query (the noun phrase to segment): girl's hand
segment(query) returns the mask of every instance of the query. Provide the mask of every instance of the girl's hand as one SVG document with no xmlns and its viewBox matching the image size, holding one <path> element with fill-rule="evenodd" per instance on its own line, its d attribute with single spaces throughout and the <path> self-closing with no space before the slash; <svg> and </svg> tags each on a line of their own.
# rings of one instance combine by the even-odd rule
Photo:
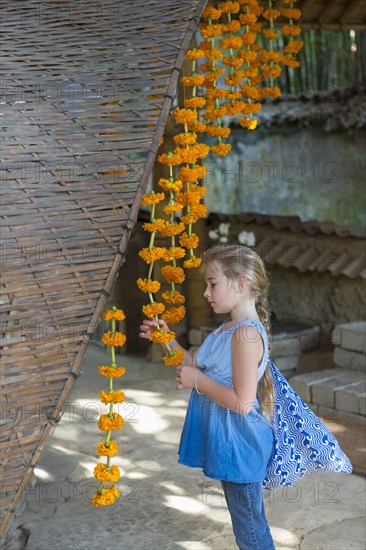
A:
<svg viewBox="0 0 366 550">
<path fill-rule="evenodd" d="M 189 388 L 194 388 L 194 382 L 197 372 L 200 372 L 200 369 L 191 366 L 181 365 L 176 366 L 176 378 L 177 384 L 176 389 L 179 390 Z"/>
<path fill-rule="evenodd" d="M 148 339 L 150 334 L 156 330 L 156 324 L 155 320 L 151 319 L 144 319 L 142 323 L 139 328 L 140 329 L 139 336 L 142 338 Z M 159 328 L 165 329 L 165 330 L 169 331 L 169 328 L 167 324 L 161 319 L 159 319 Z"/>
</svg>

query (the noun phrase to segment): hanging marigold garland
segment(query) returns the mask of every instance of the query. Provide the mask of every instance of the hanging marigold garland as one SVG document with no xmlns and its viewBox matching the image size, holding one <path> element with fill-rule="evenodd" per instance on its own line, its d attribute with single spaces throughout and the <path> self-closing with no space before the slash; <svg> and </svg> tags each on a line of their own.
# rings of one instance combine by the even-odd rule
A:
<svg viewBox="0 0 366 550">
<path fill-rule="evenodd" d="M 167 351 L 164 360 L 166 365 L 179 365 L 183 358 L 183 351 L 169 347 L 169 342 L 175 338 L 175 332 L 162 329 L 159 324 L 159 316 L 170 326 L 176 324 L 185 316 L 184 297 L 175 286 L 185 281 L 184 269 L 198 267 L 202 261 L 194 254 L 199 242 L 198 237 L 193 231 L 193 223 L 206 216 L 206 208 L 202 202 L 206 188 L 200 183 L 206 175 L 206 168 L 198 163 L 211 152 L 222 157 L 230 152 L 231 144 L 226 141 L 230 135 L 230 129 L 223 124 L 222 117 L 240 115 L 239 122 L 244 129 L 253 130 L 257 127 L 257 120 L 252 116 L 261 110 L 261 100 L 266 97 L 275 98 L 281 95 L 280 89 L 274 82 L 282 72 L 281 64 L 293 69 L 300 65 L 294 56 L 300 51 L 304 42 L 292 38 L 299 35 L 302 29 L 293 23 L 301 17 L 301 11 L 292 7 L 296 0 L 283 0 L 283 6 L 278 0 L 240 0 L 206 4 L 199 27 L 202 39 L 197 49 L 190 49 L 185 57 L 191 61 L 191 74 L 181 77 L 182 86 L 192 89 L 192 97 L 184 100 L 184 108 L 176 108 L 173 114 L 176 125 L 181 129 L 174 137 L 175 149 L 158 157 L 157 161 L 169 167 L 169 177 L 159 179 L 160 193 L 152 192 L 143 197 L 142 204 L 151 206 L 151 220 L 142 227 L 151 234 L 148 248 L 142 249 L 139 254 L 149 266 L 147 278 L 137 280 L 138 287 L 149 296 L 149 304 L 143 306 L 143 314 L 154 319 L 156 328 L 149 337 L 151 341 L 165 344 Z M 170 290 L 162 293 L 160 301 L 155 301 L 154 296 L 160 289 L 160 282 L 152 279 L 153 267 L 156 260 L 166 262 L 161 268 L 162 276 L 170 286 Z M 171 238 L 171 247 L 157 247 L 153 244 L 157 235 Z M 167 219 L 155 218 L 155 206 L 167 198 L 169 203 L 162 210 Z M 218 140 L 211 147 L 199 142 L 199 136 L 203 133 Z M 281 54 L 277 41 L 281 32 L 284 37 L 290 37 Z M 281 17 L 289 20 L 280 27 L 276 22 Z M 176 263 L 183 259 L 183 268 Z M 256 41 L 261 35 L 263 44 Z"/>
<path fill-rule="evenodd" d="M 99 457 L 107 457 L 107 463 L 98 463 L 94 470 L 94 476 L 100 483 L 93 499 L 92 504 L 97 507 L 112 505 L 120 495 L 120 493 L 114 484 L 117 482 L 120 476 L 120 471 L 118 467 L 110 463 L 111 457 L 118 454 L 118 445 L 111 437 L 112 431 L 123 428 L 124 420 L 114 409 L 115 404 L 124 403 L 125 395 L 120 389 L 114 389 L 113 380 L 122 376 L 125 372 L 125 367 L 116 365 L 115 352 L 115 347 L 120 347 L 124 345 L 126 337 L 123 333 L 116 331 L 116 322 L 125 319 L 124 311 L 113 306 L 110 310 L 105 311 L 103 315 L 103 319 L 111 322 L 111 329 L 104 334 L 101 341 L 110 347 L 111 360 L 111 364 L 98 367 L 99 374 L 109 378 L 109 386 L 107 391 L 101 390 L 100 395 L 100 399 L 102 403 L 109 406 L 109 412 L 100 416 L 98 423 L 98 427 L 101 431 L 106 433 L 105 439 L 99 443 L 96 452 Z"/>
</svg>

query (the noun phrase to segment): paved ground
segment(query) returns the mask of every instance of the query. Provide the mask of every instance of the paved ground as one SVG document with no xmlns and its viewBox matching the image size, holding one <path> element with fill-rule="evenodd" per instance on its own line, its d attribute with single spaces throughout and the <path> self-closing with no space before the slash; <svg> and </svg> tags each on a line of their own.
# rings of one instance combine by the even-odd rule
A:
<svg viewBox="0 0 366 550">
<path fill-rule="evenodd" d="M 123 470 L 119 486 L 123 497 L 112 507 L 96 509 L 89 504 L 97 483 L 93 478 L 93 469 L 97 461 L 94 454 L 97 443 L 102 439 L 96 423 L 100 413 L 99 392 L 106 380 L 97 374 L 96 365 L 105 364 L 106 354 L 100 347 L 90 346 L 83 374 L 77 381 L 61 421 L 50 439 L 36 471 L 38 482 L 23 498 L 23 512 L 14 518 L 10 526 L 4 550 L 72 550 L 148 550 L 233 550 L 237 548 L 231 530 L 230 520 L 219 484 L 204 477 L 200 470 L 177 465 L 177 449 L 190 391 L 176 392 L 173 370 L 161 365 L 149 363 L 137 356 L 121 356 L 119 363 L 126 366 L 128 373 L 116 383 L 126 392 L 126 402 L 119 408 L 125 419 L 125 428 L 117 434 L 121 451 L 114 461 Z M 296 487 L 264 494 L 267 514 L 277 549 L 318 550 L 365 550 L 365 478 L 361 476 L 318 472 L 304 478 Z"/>
</svg>

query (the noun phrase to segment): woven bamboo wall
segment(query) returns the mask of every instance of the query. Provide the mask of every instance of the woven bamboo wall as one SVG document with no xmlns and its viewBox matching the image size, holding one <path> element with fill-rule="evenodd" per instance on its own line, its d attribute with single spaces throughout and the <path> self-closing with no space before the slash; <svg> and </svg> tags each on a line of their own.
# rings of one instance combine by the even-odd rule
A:
<svg viewBox="0 0 366 550">
<path fill-rule="evenodd" d="M 43 449 L 47 436 L 59 419 L 66 399 L 77 377 L 87 347 L 124 258 L 127 245 L 153 165 L 176 89 L 184 57 L 205 4 L 204 0 L 164 0 L 117 2 L 43 2 L 30 0 L 26 3 L 14 1 L 8 3 L 3 13 L 3 112 L 2 255 L 2 422 L 2 494 L 3 534 Z"/>
</svg>

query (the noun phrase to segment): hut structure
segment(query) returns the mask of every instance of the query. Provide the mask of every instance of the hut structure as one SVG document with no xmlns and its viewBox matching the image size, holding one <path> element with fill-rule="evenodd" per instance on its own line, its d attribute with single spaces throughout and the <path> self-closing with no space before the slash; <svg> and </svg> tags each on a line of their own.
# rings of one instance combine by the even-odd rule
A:
<svg viewBox="0 0 366 550">
<path fill-rule="evenodd" d="M 143 4 L 136 0 L 125 3 L 109 0 L 79 4 L 70 0 L 40 3 L 36 0 L 25 3 L 7 1 L 3 10 L 3 135 L 2 232 L 2 393 L 2 536 L 30 479 L 50 433 L 59 420 L 66 400 L 80 371 L 86 349 L 97 328 L 101 314 L 126 257 L 126 251 L 176 91 L 182 64 L 205 5 L 206 0 L 153 0 Z M 303 13 L 303 28 L 364 29 L 366 5 L 361 0 L 305 0 L 299 3 Z"/>
</svg>

